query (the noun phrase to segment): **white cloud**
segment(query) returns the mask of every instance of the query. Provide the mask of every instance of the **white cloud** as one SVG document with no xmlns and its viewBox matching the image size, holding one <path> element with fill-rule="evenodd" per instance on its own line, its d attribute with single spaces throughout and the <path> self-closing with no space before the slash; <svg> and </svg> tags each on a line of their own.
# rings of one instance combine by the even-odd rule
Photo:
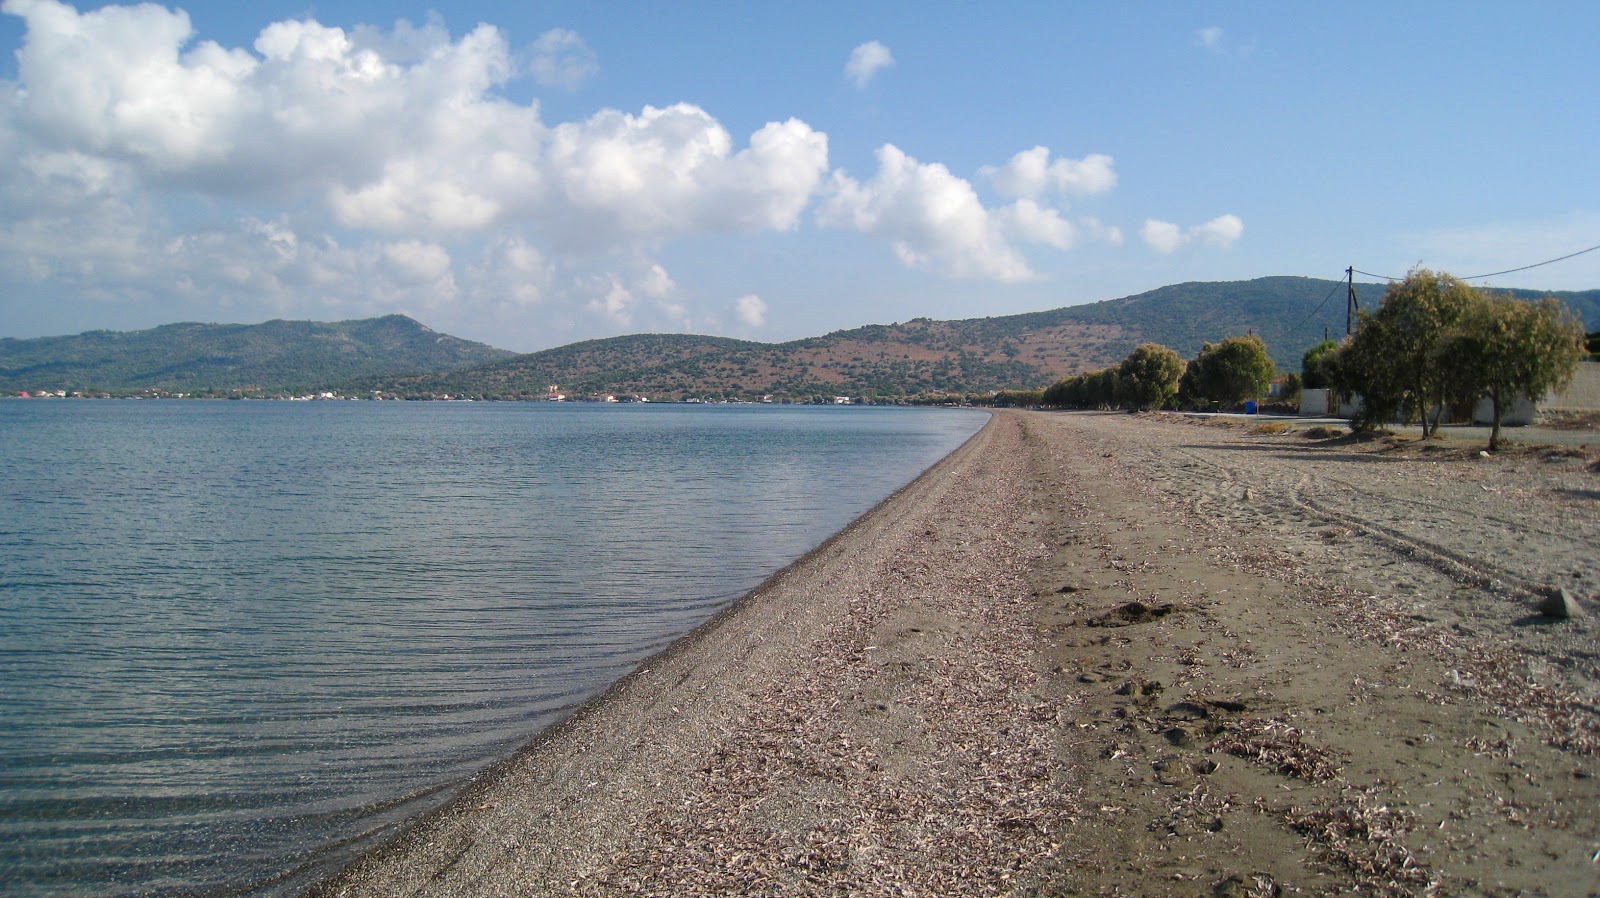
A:
<svg viewBox="0 0 1600 898">
<path fill-rule="evenodd" d="M 1125 242 L 1121 229 L 1117 227 L 1105 225 L 1096 218 L 1089 217 L 1081 220 L 1080 225 L 1091 237 L 1114 246 L 1121 246 Z"/>
<path fill-rule="evenodd" d="M 536 105 L 509 103 L 494 90 L 516 76 L 504 36 L 486 24 L 454 41 L 441 27 L 398 27 L 392 35 L 327 27 L 310 20 L 276 22 L 263 29 L 250 51 L 194 42 L 188 16 L 155 6 L 107 7 L 84 14 L 54 0 L 6 0 L 4 9 L 26 19 L 27 39 L 18 55 L 20 83 L 4 108 L 28 140 L 20 149 L 37 170 L 89 172 L 88 161 L 118 171 L 132 185 L 157 191 L 174 185 L 209 194 L 245 192 L 291 202 L 296 196 L 321 203 L 340 225 L 399 236 L 478 232 L 505 226 L 526 226 L 552 240 L 592 248 L 699 233 L 793 228 L 827 170 L 827 137 L 794 119 L 763 126 L 741 150 L 713 117 L 689 103 L 634 114 L 605 109 L 583 121 L 547 128 Z M 582 44 L 572 32 L 552 31 L 535 48 L 572 55 Z"/>
<path fill-rule="evenodd" d="M 599 72 L 597 57 L 577 33 L 566 29 L 558 28 L 546 31 L 532 45 L 533 58 L 530 67 L 536 81 L 543 86 L 574 90 Z"/>
<path fill-rule="evenodd" d="M 552 279 L 552 267 L 539 250 L 520 236 L 503 237 L 484 249 L 482 256 L 467 272 L 470 293 L 479 303 L 519 308 L 541 303 L 545 298 Z"/>
<path fill-rule="evenodd" d="M 1231 247 L 1242 235 L 1244 226 L 1241 219 L 1231 214 L 1225 214 L 1202 224 L 1191 227 L 1186 230 L 1175 224 L 1155 219 L 1146 220 L 1140 231 L 1141 237 L 1148 245 L 1163 254 L 1170 254 L 1185 245 L 1197 242 L 1221 248 Z"/>
<path fill-rule="evenodd" d="M 1219 50 L 1222 45 L 1224 30 L 1217 26 L 1209 26 L 1197 30 L 1196 37 L 1201 47 L 1213 50 Z"/>
<path fill-rule="evenodd" d="M 588 310 L 602 316 L 612 324 L 621 327 L 632 327 L 641 311 L 649 311 L 652 321 L 663 322 L 676 327 L 687 326 L 686 309 L 673 298 L 679 289 L 666 270 L 656 262 L 637 262 L 630 273 L 609 273 L 593 279 L 589 288 L 595 295 L 587 304 Z"/>
<path fill-rule="evenodd" d="M 1117 180 L 1112 157 L 1101 154 L 1091 154 L 1080 160 L 1061 158 L 1051 161 L 1049 148 L 1037 146 L 1029 150 L 1017 153 L 1005 166 L 980 168 L 980 175 L 988 179 L 999 193 L 1009 198 L 1038 198 L 1050 192 L 1066 196 L 1099 194 L 1108 192 L 1116 186 Z"/>
<path fill-rule="evenodd" d="M 1077 230 L 1072 224 L 1062 219 L 1056 210 L 1040 206 L 1031 199 L 1021 199 L 998 211 L 997 215 L 1008 233 L 1018 240 L 1045 245 L 1064 251 L 1072 248 L 1077 238 Z"/>
<path fill-rule="evenodd" d="M 908 267 L 933 269 L 956 276 L 1010 282 L 1029 280 L 1035 276 L 1019 251 L 1005 240 L 1003 225 L 984 208 L 970 183 L 951 174 L 943 165 L 921 163 L 891 145 L 884 145 L 877 153 L 879 168 L 872 180 L 863 184 L 841 172 L 835 173 L 828 197 L 818 212 L 818 222 L 826 227 L 848 228 L 890 240 L 897 257 Z"/>
<path fill-rule="evenodd" d="M 749 328 L 760 328 L 765 326 L 768 309 L 768 304 L 758 296 L 752 294 L 740 297 L 735 302 L 735 314 L 740 323 Z"/>
<path fill-rule="evenodd" d="M 858 46 L 853 50 L 845 66 L 844 75 L 858 88 L 865 88 L 879 71 L 895 66 L 895 61 L 888 47 L 878 41 L 874 40 Z"/>
<path fill-rule="evenodd" d="M 1167 222 L 1148 218 L 1143 225 L 1140 232 L 1142 239 L 1153 248 L 1164 254 L 1170 254 L 1180 247 L 1184 241 L 1183 234 L 1177 225 Z"/>
<path fill-rule="evenodd" d="M 630 239 L 658 240 L 698 232 L 739 232 L 792 229 L 827 171 L 827 138 L 798 120 L 768 124 L 751 136 L 749 148 L 733 154 L 729 134 L 698 106 L 679 104 L 663 109 L 648 106 L 637 116 L 606 109 L 582 123 L 565 124 L 556 128 L 547 150 L 546 172 L 560 192 L 548 197 L 539 218 L 561 223 L 551 239 L 576 244 L 610 243 Z"/>
<path fill-rule="evenodd" d="M 4 0 L 3 8 L 26 26 L 15 79 L 0 84 L 0 203 L 0 270 L 9 285 L 30 284 L 93 299 L 153 302 L 176 295 L 184 302 L 280 308 L 318 302 L 342 315 L 425 308 L 456 301 L 506 313 L 563 293 L 580 310 L 615 266 L 617 288 L 600 308 L 614 320 L 685 321 L 684 299 L 664 270 L 636 262 L 639 255 L 677 237 L 794 229 L 828 173 L 828 137 L 796 119 L 768 123 L 740 146 L 713 116 L 688 103 L 627 113 L 611 109 L 553 127 L 542 121 L 538 104 L 509 102 L 501 89 L 520 75 L 501 31 L 484 24 L 456 38 L 436 19 L 421 27 L 335 29 L 309 19 L 271 22 L 246 49 L 197 40 L 189 16 L 151 4 L 80 11 L 55 0 Z M 576 35 L 557 29 L 537 41 L 523 74 L 570 85 L 592 74 L 592 56 Z M 284 209 L 268 226 L 251 216 Z"/>
<path fill-rule="evenodd" d="M 1243 234 L 1243 221 L 1233 214 L 1225 214 L 1191 229 L 1192 238 L 1208 245 L 1224 248 L 1231 247 Z"/>
</svg>

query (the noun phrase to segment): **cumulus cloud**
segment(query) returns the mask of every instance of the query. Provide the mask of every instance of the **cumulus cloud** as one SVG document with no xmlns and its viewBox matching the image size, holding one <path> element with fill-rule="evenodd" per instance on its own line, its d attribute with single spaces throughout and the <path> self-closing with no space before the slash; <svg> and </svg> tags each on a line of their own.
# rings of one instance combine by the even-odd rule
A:
<svg viewBox="0 0 1600 898">
<path fill-rule="evenodd" d="M 621 327 L 632 326 L 642 307 L 650 310 L 656 320 L 667 320 L 677 326 L 687 325 L 686 309 L 674 299 L 678 287 L 668 273 L 660 264 L 642 261 L 632 272 L 625 274 L 611 273 L 595 278 L 589 288 L 594 295 L 587 305 L 590 311 L 603 317 L 612 324 Z"/>
<path fill-rule="evenodd" d="M 271 23 L 246 47 L 229 48 L 198 38 L 187 14 L 156 5 L 110 6 L 83 12 L 57 0 L 5 0 L 1 8 L 26 26 L 14 80 L 0 82 L 0 269 L 16 282 L 70 279 L 78 296 L 162 296 L 161 284 L 179 281 L 193 301 L 305 302 L 313 294 L 354 314 L 373 304 L 455 301 L 524 306 L 566 289 L 580 304 L 593 295 L 595 270 L 620 264 L 616 291 L 601 309 L 618 321 L 646 308 L 668 318 L 684 314 L 665 278 L 626 260 L 678 237 L 795 229 L 829 173 L 827 136 L 796 119 L 771 122 L 739 142 L 707 111 L 687 103 L 629 113 L 605 108 L 581 120 L 546 125 L 537 103 L 512 103 L 501 89 L 524 74 L 547 85 L 573 87 L 595 72 L 593 55 L 577 34 L 559 29 L 544 33 L 519 68 L 501 31 L 487 24 L 455 37 L 440 23 L 346 30 L 302 18 Z M 193 197 L 216 199 L 206 209 L 290 210 L 269 225 L 195 218 Z"/>
<path fill-rule="evenodd" d="M 1183 229 L 1175 224 L 1155 219 L 1146 220 L 1140 231 L 1141 238 L 1151 247 L 1163 254 L 1170 254 L 1185 245 L 1197 242 L 1221 248 L 1230 248 L 1243 234 L 1243 221 L 1234 215 L 1225 214 L 1202 224 Z"/>
<path fill-rule="evenodd" d="M 1225 214 L 1193 228 L 1191 232 L 1194 239 L 1206 244 L 1223 248 L 1229 247 L 1239 239 L 1243 232 L 1243 221 L 1235 215 Z"/>
<path fill-rule="evenodd" d="M 607 109 L 585 121 L 557 126 L 546 150 L 546 172 L 559 191 L 543 198 L 546 217 L 561 221 L 562 227 L 551 236 L 561 241 L 612 241 L 622 238 L 661 239 L 700 231 L 739 232 L 792 229 L 827 171 L 827 137 L 797 120 L 768 124 L 751 136 L 749 148 L 733 153 L 731 137 L 706 111 L 687 103 L 661 109 L 647 106 L 638 116 Z"/>
<path fill-rule="evenodd" d="M 739 322 L 748 328 L 760 328 L 765 325 L 768 308 L 768 304 L 758 296 L 752 294 L 741 297 L 735 301 L 735 314 Z"/>
<path fill-rule="evenodd" d="M 186 14 L 154 4 L 77 9 L 58 0 L 0 0 L 26 27 L 13 79 L 0 81 L 0 291 L 19 297 L 16 285 L 112 302 L 179 300 L 203 308 L 234 303 L 304 316 L 470 309 L 511 321 L 538 303 L 541 321 L 555 317 L 556 303 L 573 318 L 614 326 L 683 326 L 694 298 L 653 261 L 670 241 L 707 235 L 794 231 L 805 219 L 885 241 L 902 264 L 948 276 L 1015 282 L 1036 278 L 1022 248 L 1067 250 L 1088 239 L 1120 244 L 1122 231 L 1089 218 L 1068 221 L 1063 201 L 1109 192 L 1118 181 L 1110 156 L 1062 157 L 1036 146 L 978 174 L 1001 199 L 987 206 L 970 180 L 886 145 L 864 181 L 830 168 L 828 136 L 797 119 L 775 121 L 737 137 L 705 109 L 688 103 L 601 110 L 571 120 L 546 123 L 537 102 L 513 102 L 517 78 L 568 90 L 595 75 L 594 55 L 577 33 L 548 30 L 520 58 L 493 25 L 454 35 L 436 17 L 419 26 L 337 28 L 304 18 L 268 23 L 246 47 L 226 47 L 201 37 Z M 862 87 L 895 60 L 874 40 L 855 49 L 845 74 Z M 1159 240 L 1229 245 L 1243 227 L 1227 216 Z M 766 304 L 753 294 L 734 301 L 733 316 L 746 327 L 764 326 Z"/>
<path fill-rule="evenodd" d="M 858 88 L 864 89 L 879 72 L 895 65 L 895 61 L 888 47 L 878 41 L 874 40 L 858 46 L 852 51 L 844 69 L 845 76 Z"/>
<path fill-rule="evenodd" d="M 110 168 L 147 189 L 178 185 L 208 194 L 245 190 L 279 199 L 297 193 L 321 203 L 340 225 L 401 236 L 483 231 L 507 225 L 532 227 L 554 240 L 604 246 L 637 239 L 661 240 L 689 233 L 793 228 L 827 171 L 827 137 L 794 119 L 765 125 L 740 149 L 720 123 L 699 107 L 683 103 L 633 114 L 604 109 L 586 120 L 547 127 L 534 104 L 512 104 L 495 92 L 516 74 L 505 39 L 497 29 L 483 24 L 455 41 L 441 28 L 406 28 L 392 36 L 328 27 L 309 20 L 276 22 L 263 29 L 250 51 L 197 43 L 187 15 L 148 5 L 79 12 L 54 0 L 6 0 L 3 9 L 27 21 L 27 40 L 18 55 L 20 84 L 7 107 L 33 142 L 22 154 L 33 171 L 75 172 L 105 184 Z M 537 59 L 561 61 L 554 70 L 535 60 L 536 75 L 567 78 L 582 68 L 571 61 L 584 45 L 574 33 L 556 30 L 539 39 Z"/>
<path fill-rule="evenodd" d="M 1029 199 L 1022 199 L 998 211 L 998 216 L 1006 232 L 1018 240 L 1045 245 L 1061 250 L 1071 249 L 1077 238 L 1077 229 L 1069 222 L 1065 221 L 1057 210 L 1044 207 Z"/>
<path fill-rule="evenodd" d="M 980 168 L 980 175 L 988 179 L 997 191 L 1006 197 L 1036 199 L 1049 193 L 1067 196 L 1100 194 L 1108 192 L 1116 186 L 1117 180 L 1112 157 L 1101 154 L 1091 154 L 1082 159 L 1058 158 L 1052 161 L 1049 148 L 1037 146 L 1029 150 L 1018 153 L 1004 166 Z"/>
<path fill-rule="evenodd" d="M 970 183 L 954 175 L 943 165 L 919 162 L 890 144 L 877 151 L 878 171 L 869 182 L 859 182 L 842 172 L 836 172 L 817 219 L 825 227 L 847 228 L 889 240 L 898 259 L 909 267 L 930 269 L 960 277 L 1015 282 L 1035 277 L 1021 253 L 1006 240 L 1003 223 L 984 207 Z"/>
<path fill-rule="evenodd" d="M 519 235 L 505 236 L 484 248 L 481 258 L 467 270 L 473 296 L 483 302 L 518 307 L 529 306 L 543 302 L 552 280 L 554 270 L 542 252 Z"/>
<path fill-rule="evenodd" d="M 599 72 L 597 57 L 576 32 L 559 28 L 547 31 L 533 43 L 530 67 L 535 80 L 542 86 L 574 90 Z"/>
</svg>

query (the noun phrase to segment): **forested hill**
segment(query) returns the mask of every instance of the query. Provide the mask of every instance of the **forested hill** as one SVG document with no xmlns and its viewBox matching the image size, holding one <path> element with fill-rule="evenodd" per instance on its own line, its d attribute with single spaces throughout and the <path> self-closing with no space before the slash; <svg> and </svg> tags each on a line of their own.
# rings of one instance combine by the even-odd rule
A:
<svg viewBox="0 0 1600 898">
<path fill-rule="evenodd" d="M 584 342 L 440 375 L 375 381 L 362 385 L 408 395 L 443 394 L 515 397 L 543 395 L 551 383 L 576 396 L 609 393 L 664 398 L 883 396 L 911 396 L 1045 387 L 1064 375 L 1114 364 L 1141 342 L 1162 343 L 1192 358 L 1205 342 L 1253 331 L 1264 338 L 1281 369 L 1297 370 L 1304 351 L 1328 334 L 1338 339 L 1345 332 L 1346 292 L 1345 282 L 1294 277 L 1268 277 L 1247 281 L 1179 284 L 1124 298 L 1021 315 L 953 321 L 914 320 L 900 324 L 868 326 L 779 345 L 683 334 L 630 336 Z M 1600 326 L 1600 292 L 1557 294 L 1594 329 Z M 1357 283 L 1361 308 L 1375 308 L 1386 285 Z"/>
<path fill-rule="evenodd" d="M 781 344 L 692 335 L 635 335 L 588 341 L 522 356 L 437 333 L 403 315 L 333 323 L 273 321 L 257 325 L 177 324 L 131 333 L 99 331 L 68 337 L 0 340 L 0 392 L 48 390 L 127 392 L 146 388 L 191 393 L 256 387 L 264 391 L 327 389 L 375 390 L 406 396 L 543 397 L 552 383 L 574 397 L 607 393 L 656 399 L 761 397 L 809 400 L 837 395 L 900 397 L 1042 388 L 1066 375 L 1115 364 L 1141 342 L 1161 343 L 1192 359 L 1204 343 L 1250 332 L 1262 336 L 1281 370 L 1297 370 L 1303 352 L 1328 334 L 1338 339 L 1345 330 L 1345 282 L 1294 277 L 1268 277 L 1245 281 L 1184 283 L 1114 300 L 1004 317 L 872 325 Z M 1582 319 L 1588 331 L 1600 330 L 1600 290 L 1555 294 Z M 1364 310 L 1377 307 L 1386 285 L 1357 283 L 1358 300 Z M 1512 291 L 1524 299 L 1547 295 L 1536 291 Z"/>
<path fill-rule="evenodd" d="M 181 323 L 133 332 L 94 331 L 72 336 L 0 340 L 0 391 L 50 390 L 122 392 L 149 389 L 183 392 L 222 391 L 252 388 L 267 390 L 309 389 L 365 377 L 383 377 L 448 370 L 513 356 L 510 352 L 435 332 L 403 314 L 329 323 L 276 320 L 254 325 Z"/>
</svg>

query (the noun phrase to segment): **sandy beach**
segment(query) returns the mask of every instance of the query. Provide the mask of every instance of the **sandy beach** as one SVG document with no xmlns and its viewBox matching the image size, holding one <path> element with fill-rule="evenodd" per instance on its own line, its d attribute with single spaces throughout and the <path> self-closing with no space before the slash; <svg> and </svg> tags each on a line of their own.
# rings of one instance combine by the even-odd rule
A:
<svg viewBox="0 0 1600 898">
<path fill-rule="evenodd" d="M 912 484 L 470 786 L 460 798 L 312 892 L 316 896 L 761 895 L 1598 895 L 1600 884 L 1600 628 L 1593 617 L 1557 621 L 1535 612 L 1540 587 L 1564 587 L 1593 613 L 1600 582 L 1600 454 L 1591 449 L 1521 450 L 1483 458 L 1475 445 L 1335 441 L 1165 416 L 1000 412 L 979 435 Z"/>
</svg>

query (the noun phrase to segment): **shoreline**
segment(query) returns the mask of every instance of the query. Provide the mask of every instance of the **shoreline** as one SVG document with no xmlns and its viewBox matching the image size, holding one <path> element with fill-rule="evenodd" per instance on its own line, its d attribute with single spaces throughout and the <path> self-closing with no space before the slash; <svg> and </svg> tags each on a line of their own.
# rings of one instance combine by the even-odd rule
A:
<svg viewBox="0 0 1600 898">
<path fill-rule="evenodd" d="M 1382 447 L 1312 446 L 1302 436 L 1120 415 L 996 412 L 981 431 L 923 475 L 465 787 L 457 799 L 362 857 L 308 895 L 927 894 L 1267 894 L 1582 893 L 1600 886 L 1597 778 L 1596 629 L 1590 621 L 1529 625 L 1526 595 L 1555 571 L 1588 599 L 1600 577 L 1600 518 L 1587 458 L 1572 455 L 1486 461 L 1390 455 Z"/>
<path fill-rule="evenodd" d="M 405 851 L 423 830 L 456 815 L 482 809 L 483 802 L 519 767 L 538 763 L 551 754 L 566 754 L 568 743 L 588 739 L 590 730 L 607 725 L 604 716 L 625 713 L 653 701 L 649 696 L 661 690 L 661 668 L 693 667 L 700 659 L 690 656 L 718 631 L 733 625 L 752 603 L 783 586 L 794 571 L 817 564 L 856 530 L 965 452 L 993 426 L 994 414 L 978 431 L 915 478 L 808 551 L 646 659 L 607 688 L 578 705 L 568 716 L 538 732 L 511 756 L 494 763 L 458 787 L 457 795 L 442 806 L 405 821 L 398 831 L 363 852 L 335 872 L 300 893 L 306 898 L 348 894 L 339 883 L 358 869 Z"/>
</svg>

